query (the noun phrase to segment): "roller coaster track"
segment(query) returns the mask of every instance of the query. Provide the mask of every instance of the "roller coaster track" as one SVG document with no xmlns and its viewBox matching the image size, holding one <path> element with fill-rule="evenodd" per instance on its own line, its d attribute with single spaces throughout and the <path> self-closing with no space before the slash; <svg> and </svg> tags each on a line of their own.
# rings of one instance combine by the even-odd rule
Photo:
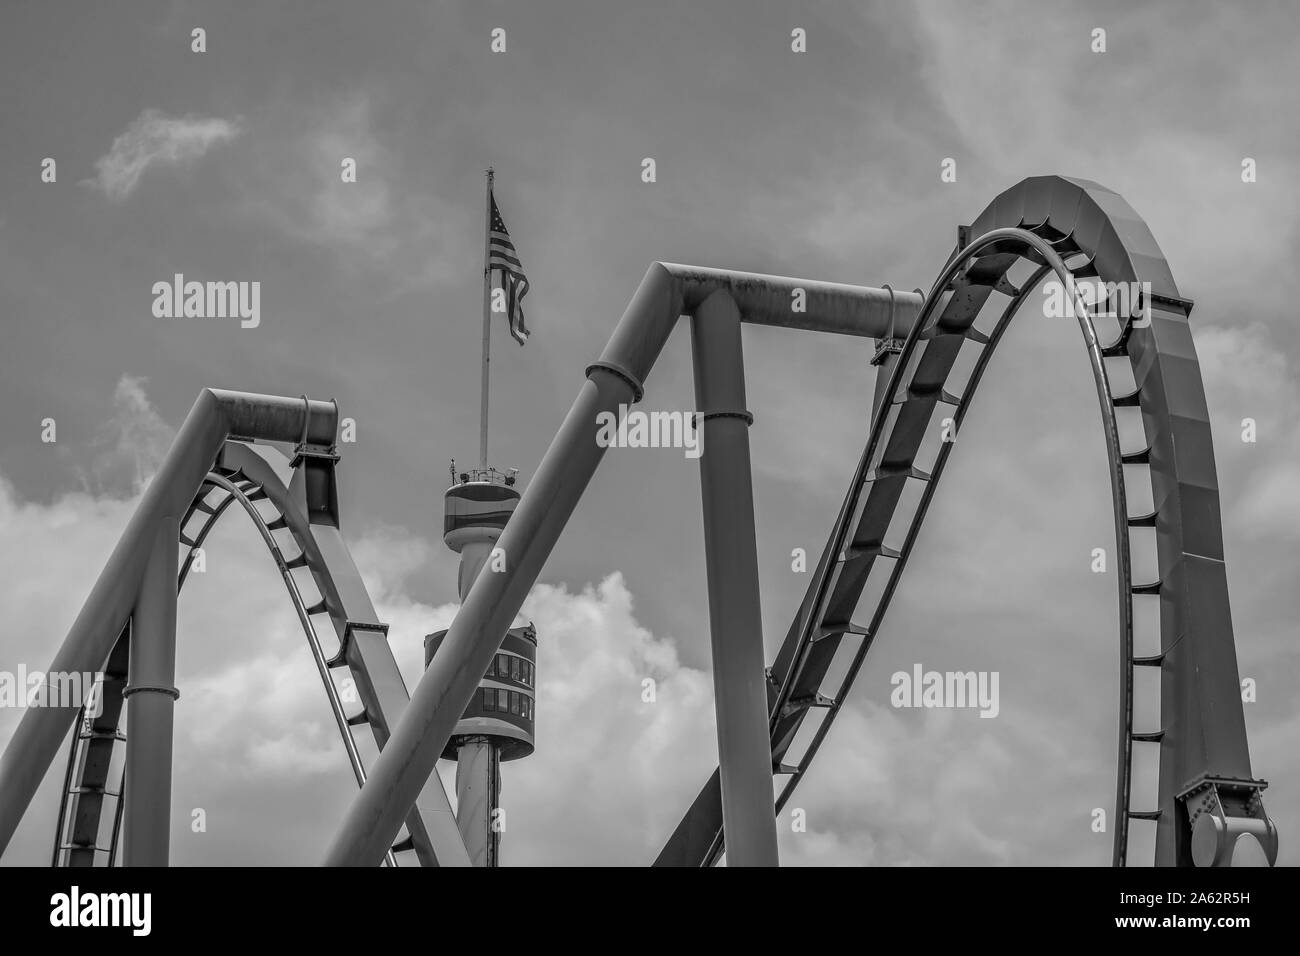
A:
<svg viewBox="0 0 1300 956">
<path fill-rule="evenodd" d="M 377 623 L 350 560 L 336 554 L 328 561 L 313 527 L 267 461 L 242 442 L 227 441 L 215 469 L 207 475 L 181 521 L 180 543 L 188 549 L 177 579 L 180 592 L 209 533 L 231 504 L 240 504 L 253 523 L 276 564 L 304 632 L 358 785 L 365 784 L 366 772 L 352 728 L 370 723 L 377 744 L 381 749 L 407 697 L 386 639 L 386 628 Z M 121 830 L 125 767 L 119 771 L 116 790 L 107 787 L 115 743 L 126 740 L 120 725 L 130 640 L 129 626 L 119 638 L 105 667 L 97 716 L 89 716 L 83 706 L 71 739 L 52 864 L 78 867 L 115 864 Z M 418 805 L 408 820 L 408 837 L 385 855 L 386 864 L 396 866 L 396 852 L 413 849 L 422 864 L 437 865 L 438 854 Z M 330 671 L 348 666 L 364 705 L 358 713 L 349 715 Z M 335 653 L 326 656 L 314 618 L 329 614 L 340 642 Z M 105 798 L 115 798 L 114 819 L 108 846 L 98 846 Z M 321 597 L 309 606 L 293 572 L 308 568 Z M 288 530 L 297 546 L 297 554 L 287 557 L 273 532 Z M 265 500 L 275 512 L 268 520 L 257 506 Z M 456 860 L 453 850 L 443 849 L 444 862 Z"/>
<path fill-rule="evenodd" d="M 1250 777 L 1227 604 L 1217 490 L 1204 394 L 1187 323 L 1192 303 L 1180 297 L 1163 257 L 1141 220 L 1118 195 L 1092 183 L 1046 177 L 1028 180 L 1000 196 L 968 230 L 934 285 L 902 348 L 824 551 L 784 643 L 768 673 L 773 772 L 787 777 L 774 806 L 778 814 L 806 775 L 879 631 L 954 443 L 942 440 L 929 471 L 916 467 L 937 406 L 946 406 L 957 434 L 986 366 L 1011 319 L 1049 272 L 1073 293 L 1072 279 L 1149 283 L 1149 319 L 1120 315 L 1114 340 L 1102 345 L 1088 305 L 1075 295 L 1072 310 L 1080 324 L 1102 413 L 1114 510 L 1119 600 L 1120 698 L 1113 864 L 1126 865 L 1130 820 L 1157 823 L 1157 863 L 1190 863 L 1190 829 L 1185 801 L 1212 785 L 1241 797 L 1242 816 L 1265 822 L 1258 795 L 1265 784 Z M 716 770 L 656 860 L 658 865 L 714 865 L 724 853 L 719 774 Z M 1130 807 L 1134 743 L 1160 745 L 1160 806 L 1135 810 Z M 1161 667 L 1162 727 L 1134 731 L 1134 668 Z M 1200 689 L 1224 703 L 1209 725 L 1182 709 L 1196 665 L 1189 657 L 1219 670 L 1217 687 Z M 1134 656 L 1133 598 L 1160 601 L 1161 653 Z M 1158 580 L 1132 582 L 1131 529 L 1152 529 L 1157 538 Z M 1155 507 L 1151 514 L 1129 515 L 1125 466 L 1141 466 L 1149 473 Z M 1147 444 L 1127 451 L 1120 447 L 1116 408 L 1140 408 Z M 1122 395 L 1112 393 L 1105 359 L 1129 358 L 1137 388 Z M 967 342 L 979 352 L 965 384 L 948 388 L 958 353 Z M 837 651 L 845 639 L 858 642 L 841 681 L 827 679 Z M 797 755 L 796 736 L 813 710 L 825 713 Z M 870 608 L 858 608 L 864 591 L 878 569 L 884 583 Z M 908 516 L 899 504 L 909 482 L 921 486 L 918 503 Z M 1268 822 L 1262 841 L 1271 861 L 1276 855 L 1276 832 Z M 976 327 L 990 302 L 998 318 L 990 331 Z M 1024 268 L 1029 276 L 1014 282 L 1009 275 Z M 1185 656 L 1172 667 L 1176 647 Z"/>
<path fill-rule="evenodd" d="M 595 431 L 600 415 L 641 400 L 646 377 L 680 316 L 691 315 L 698 399 L 714 453 L 700 462 L 721 762 L 727 769 L 728 822 L 723 819 L 723 773 L 715 771 L 665 845 L 657 865 L 713 866 L 728 851 L 728 862 L 770 865 L 778 861 L 769 803 L 770 773 L 786 779 L 770 806 L 779 814 L 807 774 L 879 633 L 985 369 L 1010 322 L 1050 276 L 1068 293 L 1066 311 L 1078 320 L 1101 409 L 1112 496 L 1121 666 L 1112 863 L 1126 865 L 1132 820 L 1154 823 L 1156 865 L 1229 865 L 1239 835 L 1257 837 L 1270 863 L 1276 862 L 1277 832 L 1261 803 L 1266 783 L 1251 776 L 1224 563 L 1220 509 L 1207 406 L 1188 319 L 1192 303 L 1180 295 L 1159 247 L 1138 215 L 1115 192 L 1055 175 L 1026 180 L 1001 195 L 960 236 L 928 295 L 908 297 L 906 335 L 884 373 L 864 447 L 797 614 L 770 668 L 763 669 L 740 321 L 849 335 L 894 337 L 893 291 L 660 263 L 652 264 L 496 545 L 512 559 L 503 572 L 478 576 L 413 696 L 409 695 L 339 529 L 333 438 L 337 431 L 337 406 L 300 399 L 204 389 L 68 635 L 50 671 L 80 673 L 99 664 L 105 675 L 95 713 L 73 707 L 28 709 L 0 760 L 0 851 L 6 846 L 69 728 L 73 727 L 53 859 L 74 866 L 112 863 L 121 833 L 127 860 L 167 862 L 165 799 L 170 794 L 170 764 L 150 764 L 155 748 L 170 747 L 174 668 L 158 652 L 175 646 L 168 597 L 174 572 L 179 591 L 215 521 L 236 501 L 250 516 L 271 553 L 305 632 L 360 789 L 326 854 L 330 865 L 394 864 L 397 851 L 411 849 L 423 865 L 470 862 L 435 766 L 604 452 Z M 145 717 L 127 749 L 134 756 L 129 800 L 108 786 L 127 695 Z M 1075 290 L 1083 279 L 1109 290 L 1142 288 L 1140 308 L 1124 295 L 1112 335 L 1102 338 L 1100 301 L 1088 303 Z M 1156 805 L 1131 807 L 1135 745 L 1155 746 L 1159 760 Z M 1159 672 L 1159 725 L 1134 727 L 1135 675 L 1139 667 Z M 1134 609 L 1138 600 L 1157 605 L 1159 652 L 1135 654 Z M 289 485 L 245 443 L 298 441 Z M 1156 575 L 1134 581 L 1132 544 L 1138 534 L 1153 537 Z M 362 710 L 349 716 L 329 671 L 347 665 L 357 686 Z M 352 728 L 368 722 L 381 753 L 368 769 L 362 765 Z M 1121 446 L 1120 411 L 1140 416 L 1143 440 Z M 327 613 L 338 637 L 337 650 L 327 658 L 314 621 Z M 294 572 L 309 568 L 320 599 L 308 605 Z M 183 565 L 163 546 L 183 513 L 177 545 L 190 548 Z M 1132 389 L 1112 389 L 1112 361 L 1127 363 Z M 1129 499 L 1144 480 L 1152 509 L 1130 514 Z M 106 800 L 117 799 L 108 846 L 99 846 Z M 274 536 L 288 530 L 298 549 L 291 557 Z"/>
</svg>

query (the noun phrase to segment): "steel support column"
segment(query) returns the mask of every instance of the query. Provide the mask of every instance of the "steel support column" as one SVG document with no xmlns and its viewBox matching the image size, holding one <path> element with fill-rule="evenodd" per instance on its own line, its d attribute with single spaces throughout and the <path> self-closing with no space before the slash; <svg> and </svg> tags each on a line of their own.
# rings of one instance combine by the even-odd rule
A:
<svg viewBox="0 0 1300 956">
<path fill-rule="evenodd" d="M 128 729 L 124 794 L 124 864 L 128 866 L 167 866 L 169 857 L 174 705 L 178 692 L 175 687 L 177 581 L 178 569 L 178 520 L 174 515 L 160 518 L 132 618 L 127 688 L 122 691 L 127 703 Z"/>
<path fill-rule="evenodd" d="M 205 388 L 200 394 L 47 671 L 66 674 L 101 670 L 131 613 L 131 603 L 139 589 L 154 540 L 157 522 L 163 515 L 183 515 L 227 438 L 287 442 L 332 443 L 337 429 L 337 408 L 331 403 Z M 62 707 L 27 708 L 0 759 L 0 854 L 4 851 L 79 711 L 79 704 Z"/>
<path fill-rule="evenodd" d="M 417 686 L 407 709 L 345 817 L 325 859 L 327 865 L 371 866 L 378 863 L 439 757 L 528 592 L 537 577 L 605 451 L 596 441 L 598 413 L 632 403 L 635 389 L 624 376 L 602 367 L 595 366 L 496 546 L 505 554 L 507 572 L 480 573 L 436 654 Z"/>
<path fill-rule="evenodd" d="M 748 430 L 751 419 L 746 407 L 740 314 L 730 294 L 718 289 L 702 303 L 691 320 L 695 386 L 701 444 L 700 468 L 722 808 L 729 866 L 777 866 L 778 858 L 772 784 L 772 757 L 768 726 L 767 696 Z"/>
<path fill-rule="evenodd" d="M 735 299 L 746 321 L 866 336 L 881 336 L 890 326 L 891 296 L 882 290 L 654 263 L 649 269 L 600 358 L 588 370 L 588 378 L 497 543 L 508 561 L 506 571 L 479 575 L 434 659 L 420 680 L 408 708 L 345 817 L 324 861 L 327 865 L 376 866 L 398 829 L 402 816 L 431 772 L 492 658 L 588 484 L 605 450 L 596 442 L 598 413 L 613 412 L 642 398 L 643 383 L 680 315 L 693 310 L 716 289 L 725 288 Z M 914 316 L 920 310 L 920 297 L 901 297 Z M 795 312 L 794 302 L 803 301 L 807 312 Z"/>
</svg>

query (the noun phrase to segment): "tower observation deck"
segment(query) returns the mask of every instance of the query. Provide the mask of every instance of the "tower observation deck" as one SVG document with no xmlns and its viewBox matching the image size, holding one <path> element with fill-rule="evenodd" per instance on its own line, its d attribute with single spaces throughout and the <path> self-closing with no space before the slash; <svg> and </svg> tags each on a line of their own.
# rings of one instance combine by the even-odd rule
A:
<svg viewBox="0 0 1300 956">
<path fill-rule="evenodd" d="M 457 821 L 472 863 L 477 866 L 497 866 L 501 825 L 498 811 L 501 782 L 499 763 L 528 756 L 534 751 L 537 634 L 532 624 L 509 628 L 441 756 L 456 760 Z M 462 602 L 485 565 L 491 574 L 494 562 L 505 558 L 494 554 L 495 544 L 520 499 L 513 474 L 489 468 L 457 473 L 452 466 L 453 483 L 444 494 L 444 543 L 460 556 L 458 592 Z M 448 631 L 444 629 L 425 637 L 425 664 L 431 663 Z"/>
</svg>

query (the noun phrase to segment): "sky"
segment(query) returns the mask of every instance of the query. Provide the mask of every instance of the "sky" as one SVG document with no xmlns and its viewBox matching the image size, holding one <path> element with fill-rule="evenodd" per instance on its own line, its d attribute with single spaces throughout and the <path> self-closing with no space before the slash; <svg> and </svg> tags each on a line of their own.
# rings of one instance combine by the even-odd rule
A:
<svg viewBox="0 0 1300 956">
<path fill-rule="evenodd" d="M 1237 655 L 1258 696 L 1244 705 L 1255 775 L 1271 781 L 1264 802 L 1282 831 L 1281 862 L 1300 862 L 1300 787 L 1296 559 L 1300 538 L 1300 350 L 1287 280 L 1300 249 L 1298 17 L 1286 3 L 828 2 L 273 3 L 147 2 L 79 7 L 11 0 L 0 13 L 0 643 L 0 669 L 46 667 L 202 386 L 335 400 L 358 427 L 339 464 L 343 525 L 411 687 L 419 675 L 422 635 L 450 623 L 456 608 L 456 558 L 439 540 L 448 463 L 477 455 L 484 167 L 496 168 L 496 196 L 530 280 L 527 346 L 493 327 L 491 461 L 529 479 L 649 263 L 660 260 L 859 284 L 930 288 L 957 236 L 997 194 L 1028 176 L 1056 173 L 1092 179 L 1122 194 L 1148 222 L 1186 296 L 1212 417 Z M 777 819 L 785 865 L 1105 865 L 1112 836 L 1092 831 L 1094 807 L 1112 812 L 1117 695 L 1115 578 L 1092 570 L 1092 549 L 1114 547 L 1103 438 L 1078 329 L 1026 310 L 1006 335 L 967 418 L 898 593 L 848 702 L 794 800 L 808 826 Z M 538 751 L 504 768 L 505 865 L 648 863 L 716 763 L 698 466 L 676 449 L 615 449 L 605 459 L 523 609 L 539 632 Z M 245 521 L 232 517 L 213 535 L 207 568 L 181 596 L 172 860 L 183 865 L 318 862 L 356 788 L 306 648 L 269 556 Z M 871 341 L 748 326 L 744 333 L 765 643 L 771 660 L 807 584 L 790 552 L 819 554 L 866 438 L 874 374 Z M 924 668 L 999 672 L 1000 714 L 890 707 L 891 674 Z M 178 273 L 200 281 L 260 281 L 260 321 L 155 317 L 153 285 Z M 647 383 L 646 408 L 693 408 L 689 335 L 679 326 Z M 47 861 L 61 766 L 48 777 L 2 863 Z M 1136 765 L 1135 808 L 1154 802 L 1154 762 Z M 1150 860 L 1151 832 L 1135 824 L 1131 859 Z M 1139 683 L 1138 721 L 1157 710 Z M 0 746 L 18 715 L 0 707 Z M 640 699 L 645 677 L 658 681 L 654 705 Z M 1257 421 L 1257 441 L 1242 441 L 1242 419 Z M 205 809 L 207 832 L 191 831 L 193 809 Z M 343 159 L 356 160 L 356 182 L 341 181 Z"/>
</svg>

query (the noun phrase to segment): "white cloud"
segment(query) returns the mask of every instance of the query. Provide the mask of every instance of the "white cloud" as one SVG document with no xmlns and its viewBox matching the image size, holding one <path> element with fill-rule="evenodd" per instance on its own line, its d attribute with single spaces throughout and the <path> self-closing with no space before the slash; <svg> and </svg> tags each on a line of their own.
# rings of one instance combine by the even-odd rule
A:
<svg viewBox="0 0 1300 956">
<path fill-rule="evenodd" d="M 1300 537 L 1300 497 L 1296 494 L 1300 486 L 1300 462 L 1284 461 L 1262 467 L 1250 481 L 1244 494 L 1232 510 L 1231 517 L 1254 537 L 1282 537 L 1294 539 Z"/>
<path fill-rule="evenodd" d="M 177 164 L 198 159 L 214 146 L 237 136 L 240 131 L 238 120 L 228 120 L 216 117 L 203 118 L 188 114 L 181 117 L 170 117 L 156 109 L 146 109 L 115 139 L 108 153 L 95 162 L 96 176 L 86 182 L 102 191 L 110 200 L 123 201 L 134 191 L 146 169 L 155 164 Z"/>
<path fill-rule="evenodd" d="M 1089 842 L 1086 810 L 1110 787 L 1078 753 L 1089 732 L 1059 693 L 1035 694 L 1033 681 L 1009 672 L 1003 718 L 984 722 L 970 713 L 894 711 L 880 702 L 881 675 L 869 666 L 792 805 L 807 810 L 808 832 L 794 834 L 786 817 L 780 825 L 782 861 L 788 864 L 912 864 L 983 863 L 1084 862 L 1104 854 L 1104 836 Z M 717 762 L 711 676 L 682 662 L 677 640 L 654 634 L 638 621 L 631 589 L 621 573 L 575 591 L 561 584 L 536 585 L 522 610 L 539 631 L 538 750 L 531 758 L 504 765 L 503 803 L 508 815 L 502 857 L 507 864 L 634 864 L 651 862 Z M 177 864 L 315 864 L 356 789 L 298 625 L 262 544 L 237 513 L 208 538 L 208 570 L 189 581 L 180 608 L 172 848 Z M 26 502 L 0 477 L 0 616 L 11 623 L 0 649 L 0 669 L 45 667 L 138 501 L 138 485 L 130 498 L 75 493 L 46 504 Z M 456 605 L 431 606 L 415 597 L 438 546 L 400 529 L 380 527 L 354 537 L 353 551 L 410 687 L 423 669 L 422 635 L 450 623 Z M 42 863 L 56 805 L 60 766 L 49 776 L 4 862 Z M 160 422 L 138 381 L 119 384 L 116 432 L 155 437 Z M 1256 740 L 1257 762 L 1283 781 L 1295 775 L 1281 724 L 1265 721 Z M 1010 787 L 1045 801 L 1033 820 L 1004 813 Z M 210 830 L 196 835 L 187 824 L 195 808 L 205 809 Z M 0 711 L 0 746 L 6 744 L 18 715 Z M 879 653 L 896 654 L 905 626 L 886 635 Z M 1269 808 L 1285 830 L 1295 814 L 1278 799 Z M 656 702 L 642 701 L 643 680 L 655 680 Z M 703 626 L 690 640 L 707 641 Z"/>
<path fill-rule="evenodd" d="M 449 205 L 408 178 L 402 156 L 392 148 L 379 126 L 377 104 L 369 93 L 358 91 L 308 107 L 281 103 L 268 107 L 257 163 L 246 162 L 239 175 L 240 207 L 248 217 L 269 224 L 291 238 L 331 252 L 343 268 L 376 272 L 390 288 L 387 294 L 458 274 L 448 260 L 465 250 Z M 356 181 L 343 181 L 343 160 L 355 160 Z"/>
<path fill-rule="evenodd" d="M 83 474 L 82 483 L 86 490 L 102 494 L 107 489 L 120 489 L 130 494 L 140 491 L 162 462 L 175 433 L 153 406 L 144 390 L 145 379 L 124 374 L 116 384 L 113 399 L 113 415 L 93 441 L 96 451 L 88 474 Z"/>
<path fill-rule="evenodd" d="M 531 758 L 505 767 L 503 801 L 515 824 L 515 838 L 503 842 L 503 858 L 516 864 L 641 864 L 652 860 L 715 763 L 716 745 L 711 679 L 705 672 L 682 665 L 672 640 L 655 636 L 636 621 L 631 595 L 621 574 L 616 572 L 575 594 L 560 586 L 538 585 L 525 604 L 524 612 L 538 627 L 538 752 Z M 655 702 L 642 701 L 642 681 L 655 680 Z"/>
<path fill-rule="evenodd" d="M 1291 412 L 1299 399 L 1295 377 L 1285 352 L 1275 343 L 1269 329 L 1258 322 L 1230 328 L 1207 326 L 1197 329 L 1195 339 L 1210 407 L 1226 529 L 1240 531 L 1254 539 L 1300 536 L 1300 503 L 1294 491 L 1300 482 L 1300 431 Z M 1255 442 L 1242 442 L 1243 422 L 1249 418 L 1255 422 Z"/>
<path fill-rule="evenodd" d="M 385 167 L 389 157 L 375 136 L 371 123 L 371 109 L 368 99 L 358 98 L 346 103 L 332 115 L 329 122 L 316 129 L 307 141 L 308 152 L 317 187 L 307 208 L 308 220 L 305 225 L 320 239 L 351 244 L 372 242 L 387 231 L 395 212 Z M 355 183 L 342 183 L 341 164 L 343 156 L 355 159 L 360 173 Z"/>
<path fill-rule="evenodd" d="M 1005 775 L 1015 770 L 1023 740 L 1014 730 L 1008 737 L 990 731 L 988 723 L 954 711 L 900 712 L 872 702 L 844 711 L 811 773 L 788 805 L 780 826 L 782 862 L 787 865 L 941 865 L 955 862 L 1001 864 L 1016 862 L 1006 822 L 994 812 L 1005 798 Z M 794 833 L 789 816 L 795 807 L 807 813 L 807 833 Z"/>
</svg>

